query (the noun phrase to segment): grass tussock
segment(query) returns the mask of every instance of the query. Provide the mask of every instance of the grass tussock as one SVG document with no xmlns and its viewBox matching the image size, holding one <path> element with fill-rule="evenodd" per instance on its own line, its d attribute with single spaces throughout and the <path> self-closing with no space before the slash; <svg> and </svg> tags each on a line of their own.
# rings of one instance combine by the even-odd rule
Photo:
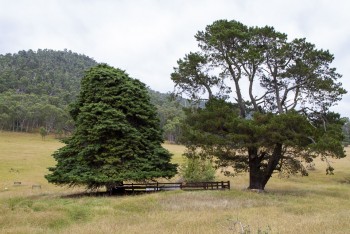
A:
<svg viewBox="0 0 350 234">
<path fill-rule="evenodd" d="M 266 193 L 259 193 L 250 192 L 245 189 L 248 183 L 248 175 L 241 175 L 230 179 L 232 188 L 228 191 L 174 191 L 146 194 L 134 196 L 80 196 L 84 188 L 72 188 L 58 187 L 47 183 L 43 177 L 47 172 L 47 168 L 55 163 L 51 156 L 54 151 L 63 145 L 58 141 L 48 136 L 44 142 L 39 135 L 1 132 L 0 137 L 0 233 L 242 233 L 242 229 L 246 233 L 350 233 L 350 183 L 346 182 L 350 179 L 350 159 L 333 160 L 333 164 L 336 170 L 333 176 L 325 176 L 325 164 L 320 161 L 315 161 L 315 166 L 308 177 L 295 176 L 288 178 L 280 178 L 276 174 L 268 184 Z M 182 162 L 181 153 L 185 149 L 181 146 L 165 144 L 167 148 L 174 153 L 173 162 Z M 39 184 L 42 188 L 32 189 L 33 184 Z M 219 175 L 219 180 L 229 180 Z M 13 183 L 21 182 L 20 186 Z"/>
</svg>

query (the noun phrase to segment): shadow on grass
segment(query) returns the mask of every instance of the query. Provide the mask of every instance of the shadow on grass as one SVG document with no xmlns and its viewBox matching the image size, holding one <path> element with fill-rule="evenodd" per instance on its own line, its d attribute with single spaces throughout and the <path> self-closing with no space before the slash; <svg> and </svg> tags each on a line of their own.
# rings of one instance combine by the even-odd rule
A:
<svg viewBox="0 0 350 234">
<path fill-rule="evenodd" d="M 91 197 L 116 197 L 131 196 L 135 196 L 139 195 L 155 193 L 153 192 L 137 191 L 131 192 L 133 191 L 114 192 L 113 193 L 104 191 L 99 191 L 97 192 L 83 192 L 71 194 L 63 195 L 62 194 L 61 198 L 72 198 Z M 162 191 L 157 191 L 160 192 Z"/>
<path fill-rule="evenodd" d="M 350 176 L 345 178 L 344 178 L 341 180 L 339 180 L 339 183 L 344 184 L 350 184 Z"/>
</svg>

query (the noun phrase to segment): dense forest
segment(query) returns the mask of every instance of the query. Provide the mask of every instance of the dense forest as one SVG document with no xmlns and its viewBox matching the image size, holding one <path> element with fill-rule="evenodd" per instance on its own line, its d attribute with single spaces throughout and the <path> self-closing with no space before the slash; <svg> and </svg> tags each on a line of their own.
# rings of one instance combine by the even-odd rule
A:
<svg viewBox="0 0 350 234">
<path fill-rule="evenodd" d="M 31 132 L 35 132 L 42 128 L 48 133 L 54 133 L 60 135 L 69 133 L 74 129 L 74 125 L 69 113 L 69 104 L 74 102 L 80 90 L 80 83 L 85 71 L 93 66 L 97 65 L 97 62 L 90 57 L 67 50 L 61 51 L 57 51 L 45 49 L 43 50 L 38 50 L 20 51 L 14 54 L 0 55 L 0 130 Z M 152 103 L 157 107 L 161 126 L 164 131 L 164 135 L 165 139 L 176 142 L 180 133 L 179 122 L 183 116 L 183 112 L 181 107 L 185 100 L 175 101 L 170 99 L 170 94 L 164 94 L 149 89 L 149 91 Z"/>
</svg>

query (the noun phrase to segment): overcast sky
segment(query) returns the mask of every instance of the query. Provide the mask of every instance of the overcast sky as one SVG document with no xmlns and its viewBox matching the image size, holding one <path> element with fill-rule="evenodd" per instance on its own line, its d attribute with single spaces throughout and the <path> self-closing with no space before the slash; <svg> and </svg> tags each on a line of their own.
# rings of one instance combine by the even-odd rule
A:
<svg viewBox="0 0 350 234">
<path fill-rule="evenodd" d="M 342 82 L 345 88 L 350 92 L 350 84 L 349 80 L 350 72 L 350 1 L 345 0 L 170 0 L 0 0 L 0 54 L 15 53 L 21 50 L 53 49 L 58 50 L 67 49 L 93 58 L 98 62 L 104 62 L 127 71 L 131 76 L 140 80 L 154 90 L 164 92 L 173 91 L 173 85 L 170 75 L 178 59 L 183 57 L 187 53 L 198 50 L 194 36 L 198 30 L 204 30 L 206 26 L 219 19 L 236 20 L 250 26 L 273 26 L 278 31 L 288 34 L 289 39 L 304 37 L 320 49 L 327 49 L 336 57 L 333 66 L 343 75 Z M 347 94 L 334 110 L 350 118 L 350 94 Z"/>
</svg>

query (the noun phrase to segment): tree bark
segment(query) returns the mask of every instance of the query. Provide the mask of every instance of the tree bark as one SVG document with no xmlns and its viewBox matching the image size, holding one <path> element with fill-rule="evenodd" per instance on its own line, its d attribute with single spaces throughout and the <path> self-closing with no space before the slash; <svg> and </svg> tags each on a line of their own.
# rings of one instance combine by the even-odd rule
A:
<svg viewBox="0 0 350 234">
<path fill-rule="evenodd" d="M 250 180 L 248 189 L 251 189 L 264 190 L 267 183 L 271 177 L 279 162 L 282 157 L 282 144 L 278 143 L 274 146 L 274 150 L 268 161 L 267 167 L 265 168 L 262 167 L 261 162 L 263 158 L 257 154 L 258 150 L 257 148 L 253 147 L 248 149 L 249 163 L 249 178 Z"/>
<path fill-rule="evenodd" d="M 252 147 L 248 149 L 249 163 L 249 185 L 248 189 L 251 189 L 264 190 L 265 184 L 263 182 L 264 177 L 263 172 L 261 169 L 261 161 L 262 159 L 258 157 L 258 153 L 257 155 L 258 150 L 256 147 Z"/>
<path fill-rule="evenodd" d="M 244 118 L 246 117 L 245 105 L 244 102 L 241 92 L 239 83 L 238 79 L 234 79 L 235 87 L 236 88 L 237 100 L 240 110 L 240 116 Z"/>
<path fill-rule="evenodd" d="M 225 56 L 225 60 L 228 65 L 228 69 L 230 73 L 232 80 L 234 81 L 237 98 L 237 102 L 239 106 L 240 111 L 240 115 L 243 119 L 244 118 L 246 117 L 246 113 L 245 106 L 241 91 L 239 83 L 239 79 L 241 78 L 241 71 L 238 65 L 236 65 L 234 66 L 238 69 L 238 73 L 237 75 L 232 67 L 233 65 L 230 61 L 227 56 Z"/>
<path fill-rule="evenodd" d="M 266 185 L 266 184 L 271 177 L 279 162 L 282 157 L 282 144 L 280 143 L 276 143 L 273 153 L 270 159 L 269 159 L 267 167 L 265 173 L 263 181 L 264 184 Z"/>
</svg>

